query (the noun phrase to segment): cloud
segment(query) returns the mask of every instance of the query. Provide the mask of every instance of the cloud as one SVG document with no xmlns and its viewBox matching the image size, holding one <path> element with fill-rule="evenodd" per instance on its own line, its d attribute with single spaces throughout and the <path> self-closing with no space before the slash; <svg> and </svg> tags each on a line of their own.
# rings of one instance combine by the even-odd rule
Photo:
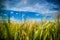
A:
<svg viewBox="0 0 60 40">
<path fill-rule="evenodd" d="M 41 5 L 37 3 L 37 4 L 35 4 L 34 6 L 28 6 L 28 7 L 16 8 L 16 7 L 10 8 L 10 10 L 15 10 L 15 11 L 30 11 L 30 12 L 37 12 L 37 13 L 42 13 L 45 14 L 45 13 L 54 13 L 57 12 L 58 10 L 53 10 L 54 7 L 56 7 L 55 5 L 53 6 L 51 5 L 51 7 L 48 6 L 46 6 L 47 4 L 44 5 Z M 50 10 L 51 8 L 52 10 Z M 49 4 L 48 5 L 49 5 Z"/>
<path fill-rule="evenodd" d="M 43 13 L 43 14 L 46 14 L 46 13 L 54 13 L 57 12 L 58 10 L 55 10 L 55 8 L 58 9 L 58 6 L 52 3 L 48 3 L 46 0 L 45 1 L 42 0 L 40 1 L 38 0 L 38 1 L 36 0 L 37 2 L 36 2 L 33 4 L 33 3 L 31 4 L 32 1 L 34 1 L 34 0 L 31 1 L 31 0 L 21 0 L 20 2 L 16 3 L 16 5 L 14 6 L 13 7 L 11 6 L 10 8 L 8 3 L 8 5 L 7 4 L 5 9 L 7 9 L 7 10 L 15 10 L 15 11 L 30 11 L 31 12 Z M 30 2 L 29 1 L 30 1 Z M 44 2 L 44 3 L 43 2 Z M 12 4 L 11 4 L 12 5 Z"/>
<path fill-rule="evenodd" d="M 41 15 L 37 13 L 38 14 L 34 14 L 37 16 Z"/>
</svg>

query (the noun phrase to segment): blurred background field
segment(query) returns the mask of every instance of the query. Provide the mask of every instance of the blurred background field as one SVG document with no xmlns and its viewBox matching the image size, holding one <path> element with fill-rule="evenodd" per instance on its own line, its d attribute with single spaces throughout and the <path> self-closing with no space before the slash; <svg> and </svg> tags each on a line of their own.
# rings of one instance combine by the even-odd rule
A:
<svg viewBox="0 0 60 40">
<path fill-rule="evenodd" d="M 55 22 L 47 21 L 42 21 L 38 23 L 39 22 L 34 22 L 34 24 L 31 20 L 31 22 L 27 21 L 23 23 L 19 23 L 15 21 L 16 22 L 13 21 L 9 23 L 7 23 L 4 21 L 5 22 L 1 22 L 0 25 L 0 40 L 60 40 L 60 22 L 54 21 Z"/>
</svg>

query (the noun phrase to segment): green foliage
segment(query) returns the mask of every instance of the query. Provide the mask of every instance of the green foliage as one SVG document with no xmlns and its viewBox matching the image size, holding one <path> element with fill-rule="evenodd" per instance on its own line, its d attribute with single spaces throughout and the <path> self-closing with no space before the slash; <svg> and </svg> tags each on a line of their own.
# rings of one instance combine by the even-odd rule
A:
<svg viewBox="0 0 60 40">
<path fill-rule="evenodd" d="M 59 29 L 60 25 L 60 22 L 59 24 L 56 22 L 47 21 L 43 21 L 39 23 L 34 22 L 36 23 L 24 22 L 26 23 L 19 23 L 15 22 L 9 23 L 0 23 L 0 40 L 3 40 L 1 39 L 6 40 L 60 40 L 60 27 Z"/>
</svg>

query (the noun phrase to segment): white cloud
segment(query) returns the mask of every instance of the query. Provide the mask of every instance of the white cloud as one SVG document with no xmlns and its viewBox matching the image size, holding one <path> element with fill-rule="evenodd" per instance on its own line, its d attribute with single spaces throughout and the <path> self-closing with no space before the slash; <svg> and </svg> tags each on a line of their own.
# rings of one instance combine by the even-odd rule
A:
<svg viewBox="0 0 60 40">
<path fill-rule="evenodd" d="M 37 10 L 32 7 L 24 7 L 22 8 L 12 8 L 9 10 L 21 11 L 27 11 L 36 12 L 34 11 Z"/>
<path fill-rule="evenodd" d="M 49 9 L 57 8 L 57 6 L 53 4 L 51 4 L 47 2 L 44 3 L 46 4 L 43 4 L 35 3 L 35 5 L 27 6 L 28 2 L 27 0 L 23 0 L 15 5 L 17 6 L 15 7 L 9 7 L 11 8 L 7 7 L 7 10 L 11 10 L 20 11 L 28 11 L 32 12 L 43 13 L 43 14 L 48 13 L 54 13 L 58 11 L 56 10 L 51 10 Z"/>
<path fill-rule="evenodd" d="M 24 4 L 27 4 L 27 0 L 24 0 Z"/>
<path fill-rule="evenodd" d="M 21 1 L 17 3 L 15 7 L 18 8 L 26 6 L 28 4 L 28 0 L 21 0 Z"/>
<path fill-rule="evenodd" d="M 15 13 L 13 12 L 12 10 L 11 14 Z"/>
<path fill-rule="evenodd" d="M 16 14 L 18 14 L 17 12 Z"/>
<path fill-rule="evenodd" d="M 37 16 L 41 15 L 37 13 L 38 14 L 34 14 Z"/>
</svg>

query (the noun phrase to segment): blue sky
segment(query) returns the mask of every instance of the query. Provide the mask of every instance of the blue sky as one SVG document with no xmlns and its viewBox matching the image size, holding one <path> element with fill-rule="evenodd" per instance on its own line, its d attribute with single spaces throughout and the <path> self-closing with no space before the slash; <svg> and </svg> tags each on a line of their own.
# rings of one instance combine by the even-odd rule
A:
<svg viewBox="0 0 60 40">
<path fill-rule="evenodd" d="M 15 11 L 20 11 L 21 12 L 22 10 L 23 14 L 22 15 L 24 19 L 28 19 L 26 18 L 31 19 L 35 19 L 33 20 L 42 18 L 44 17 L 42 16 L 46 17 L 44 15 L 48 15 L 46 18 L 48 19 L 53 17 L 52 16 L 52 15 L 49 16 L 49 15 L 48 14 L 54 14 L 58 12 L 59 6 L 59 1 L 57 0 L 5 0 L 4 3 L 2 3 L 0 7 L 1 9 L 3 5 L 4 6 L 4 10 L 14 10 L 10 12 L 13 13 L 11 15 L 11 19 L 14 19 L 12 20 L 16 19 L 21 19 L 22 17 L 21 18 L 21 13 L 17 12 L 12 12 Z M 41 15 L 43 14 L 43 16 Z M 23 13 L 23 11 L 24 11 L 24 12 Z M 26 12 L 28 13 L 25 13 Z M 16 15 L 17 14 L 19 15 Z M 20 18 L 18 18 L 18 17 L 19 17 Z"/>
</svg>

